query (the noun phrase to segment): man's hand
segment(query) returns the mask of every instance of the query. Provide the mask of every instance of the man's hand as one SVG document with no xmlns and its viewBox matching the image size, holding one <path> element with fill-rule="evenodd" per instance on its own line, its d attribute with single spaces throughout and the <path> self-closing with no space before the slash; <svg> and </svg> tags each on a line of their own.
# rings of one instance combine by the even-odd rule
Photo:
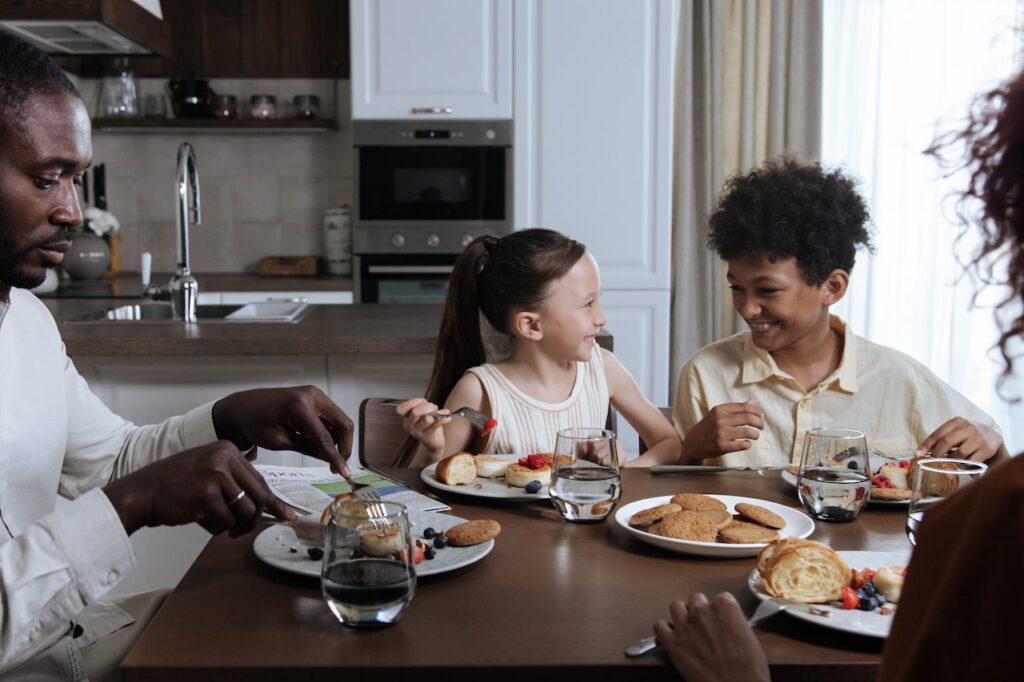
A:
<svg viewBox="0 0 1024 682">
<path fill-rule="evenodd" d="M 164 459 L 108 484 L 103 490 L 117 511 L 129 535 L 142 526 L 180 525 L 196 522 L 213 534 L 229 530 L 232 537 L 249 532 L 264 510 L 281 519 L 289 518 L 291 512 L 269 489 L 264 480 L 231 442 L 222 440 L 191 449 Z"/>
<path fill-rule="evenodd" d="M 273 450 L 295 450 L 327 462 L 336 474 L 347 470 L 346 460 L 351 455 L 353 427 L 352 420 L 320 390 L 311 386 L 295 388 L 257 389 L 234 393 L 216 402 L 213 408 L 213 421 L 218 437 L 230 439 L 240 450 L 246 450 L 255 445 Z"/>
<path fill-rule="evenodd" d="M 653 626 L 657 641 L 664 649 L 677 669 L 687 682 L 753 682 L 770 680 L 770 673 L 765 654 L 732 594 L 722 592 L 710 601 L 701 593 L 692 594 L 687 604 L 677 600 L 670 605 L 672 622 L 660 621 Z"/>
<path fill-rule="evenodd" d="M 922 442 L 915 454 L 918 456 L 930 453 L 937 457 L 945 457 L 950 450 L 956 449 L 955 457 L 979 461 L 986 461 L 993 458 L 1003 447 L 1003 440 L 995 430 L 983 423 L 970 421 L 959 416 L 945 422 Z"/>
<path fill-rule="evenodd" d="M 681 463 L 698 463 L 703 459 L 717 457 L 723 454 L 748 449 L 760 434 L 760 429 L 764 428 L 763 415 L 754 399 L 741 403 L 727 403 L 716 406 L 702 419 L 687 432 L 683 441 Z"/>
</svg>

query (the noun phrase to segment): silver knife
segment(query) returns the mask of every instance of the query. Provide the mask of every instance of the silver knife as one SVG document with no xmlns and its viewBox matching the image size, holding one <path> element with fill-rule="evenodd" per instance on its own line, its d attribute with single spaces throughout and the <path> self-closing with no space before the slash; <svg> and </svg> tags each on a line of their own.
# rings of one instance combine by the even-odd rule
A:
<svg viewBox="0 0 1024 682">
<path fill-rule="evenodd" d="M 789 605 L 772 599 L 768 599 L 760 603 L 748 621 L 749 626 L 754 627 L 762 621 L 784 611 Z M 631 657 L 641 656 L 660 648 L 654 636 L 647 636 L 627 646 L 624 651 L 625 655 Z"/>
<path fill-rule="evenodd" d="M 678 473 L 685 474 L 722 473 L 755 473 L 762 476 L 769 477 L 774 474 L 780 475 L 786 467 L 773 466 L 761 467 L 729 467 L 714 465 L 652 465 L 649 470 L 653 474 Z"/>
</svg>

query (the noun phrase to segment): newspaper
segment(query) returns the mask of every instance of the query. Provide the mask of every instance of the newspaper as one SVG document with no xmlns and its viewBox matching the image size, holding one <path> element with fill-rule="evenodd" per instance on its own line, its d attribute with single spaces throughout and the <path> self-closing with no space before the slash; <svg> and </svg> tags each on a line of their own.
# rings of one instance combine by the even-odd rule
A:
<svg viewBox="0 0 1024 682">
<path fill-rule="evenodd" d="M 286 503 L 305 513 L 319 515 L 337 495 L 351 490 L 349 484 L 327 466 L 311 467 L 295 467 L 255 464 L 255 468 L 264 478 L 273 492 Z M 400 483 L 384 476 L 376 471 L 359 468 L 357 463 L 350 462 L 354 482 L 373 486 L 384 499 L 401 503 L 411 510 L 426 511 L 449 511 L 451 506 L 412 490 Z"/>
</svg>

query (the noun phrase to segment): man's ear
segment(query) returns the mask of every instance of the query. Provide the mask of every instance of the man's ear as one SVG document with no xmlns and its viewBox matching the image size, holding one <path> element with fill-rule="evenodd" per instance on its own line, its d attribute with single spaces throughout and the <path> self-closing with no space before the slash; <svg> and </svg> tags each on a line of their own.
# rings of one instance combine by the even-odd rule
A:
<svg viewBox="0 0 1024 682">
<path fill-rule="evenodd" d="M 849 273 L 841 269 L 834 269 L 828 276 L 821 286 L 822 303 L 828 306 L 832 305 L 840 301 L 843 297 L 848 289 L 849 283 Z"/>
<path fill-rule="evenodd" d="M 512 326 L 513 334 L 530 340 L 537 341 L 543 337 L 543 333 L 541 329 L 540 316 L 534 312 L 521 311 L 513 314 Z"/>
</svg>

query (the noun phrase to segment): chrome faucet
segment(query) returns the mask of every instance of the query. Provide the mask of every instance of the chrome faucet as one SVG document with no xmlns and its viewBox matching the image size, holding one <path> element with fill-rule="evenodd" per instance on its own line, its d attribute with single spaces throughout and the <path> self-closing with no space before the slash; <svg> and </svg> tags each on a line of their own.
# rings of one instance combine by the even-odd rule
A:
<svg viewBox="0 0 1024 682">
<path fill-rule="evenodd" d="M 199 179 L 195 155 L 191 145 L 186 142 L 180 145 L 177 156 L 177 173 L 175 186 L 176 200 L 176 215 L 178 231 L 177 250 L 177 269 L 169 284 L 171 304 L 175 318 L 181 319 L 187 323 L 195 323 L 199 286 L 197 281 L 191 274 L 189 260 L 189 210 L 195 225 L 201 224 L 201 199 Z M 188 205 L 188 191 L 191 186 L 192 206 Z"/>
</svg>

